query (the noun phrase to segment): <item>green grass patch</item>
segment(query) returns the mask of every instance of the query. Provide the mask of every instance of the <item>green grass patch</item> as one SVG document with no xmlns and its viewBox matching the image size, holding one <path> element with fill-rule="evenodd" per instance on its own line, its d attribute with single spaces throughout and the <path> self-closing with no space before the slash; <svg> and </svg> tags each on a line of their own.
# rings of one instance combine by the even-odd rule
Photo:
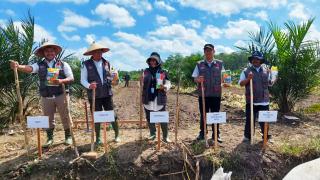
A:
<svg viewBox="0 0 320 180">
<path fill-rule="evenodd" d="M 304 109 L 304 113 L 315 113 L 320 112 L 320 103 L 316 104 L 314 104 Z"/>
<path fill-rule="evenodd" d="M 288 142 L 283 143 L 279 148 L 280 152 L 286 155 L 295 156 L 300 156 L 308 152 L 314 152 L 318 154 L 319 153 L 320 155 L 320 135 L 318 135 L 310 140 L 309 142 L 302 144 L 291 144 Z"/>
<path fill-rule="evenodd" d="M 202 154 L 206 149 L 205 145 L 205 141 L 204 140 L 202 141 L 196 141 L 191 144 L 191 147 L 192 151 L 195 155 Z"/>
</svg>

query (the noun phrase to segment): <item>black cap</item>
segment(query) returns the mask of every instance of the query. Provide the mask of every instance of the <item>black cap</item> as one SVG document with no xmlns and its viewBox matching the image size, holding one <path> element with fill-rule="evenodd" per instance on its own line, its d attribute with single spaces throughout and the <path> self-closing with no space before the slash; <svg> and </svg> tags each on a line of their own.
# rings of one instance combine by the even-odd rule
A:
<svg viewBox="0 0 320 180">
<path fill-rule="evenodd" d="M 205 44 L 203 49 L 209 48 L 213 50 L 214 50 L 214 46 L 211 44 Z"/>
</svg>

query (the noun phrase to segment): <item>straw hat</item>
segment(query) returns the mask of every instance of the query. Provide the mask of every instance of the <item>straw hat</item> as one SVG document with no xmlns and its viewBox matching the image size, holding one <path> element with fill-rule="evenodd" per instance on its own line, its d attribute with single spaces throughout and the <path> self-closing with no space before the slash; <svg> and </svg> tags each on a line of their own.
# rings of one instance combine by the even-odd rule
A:
<svg viewBox="0 0 320 180">
<path fill-rule="evenodd" d="M 96 50 L 100 50 L 104 53 L 109 51 L 110 49 L 103 46 L 97 43 L 93 42 L 87 50 L 83 55 L 87 56 L 92 55 L 92 52 Z"/>
<path fill-rule="evenodd" d="M 47 42 L 44 43 L 36 50 L 34 54 L 39 57 L 44 57 L 44 49 L 49 47 L 54 49 L 54 50 L 56 54 L 56 55 L 60 53 L 62 50 L 62 48 L 58 45 L 53 43 Z"/>
</svg>

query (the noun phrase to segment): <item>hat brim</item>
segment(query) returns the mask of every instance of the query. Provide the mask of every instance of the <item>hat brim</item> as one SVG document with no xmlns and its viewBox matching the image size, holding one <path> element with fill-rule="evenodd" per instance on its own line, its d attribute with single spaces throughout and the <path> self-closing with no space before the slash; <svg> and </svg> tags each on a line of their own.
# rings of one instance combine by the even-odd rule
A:
<svg viewBox="0 0 320 180">
<path fill-rule="evenodd" d="M 53 48 L 57 56 L 62 50 L 63 49 L 59 46 L 54 44 L 47 44 L 49 45 L 45 45 L 40 47 L 36 50 L 34 54 L 39 57 L 44 57 L 44 49 L 49 48 Z"/>
<path fill-rule="evenodd" d="M 156 56 L 150 56 L 146 61 L 146 63 L 150 64 L 149 63 L 149 62 L 151 59 L 155 59 L 158 64 L 160 64 L 160 59 Z"/>
<path fill-rule="evenodd" d="M 85 52 L 83 55 L 88 56 L 92 55 L 94 51 L 101 50 L 103 54 L 104 53 L 107 52 L 111 49 L 107 48 L 98 48 L 100 49 L 96 49 Z"/>
</svg>

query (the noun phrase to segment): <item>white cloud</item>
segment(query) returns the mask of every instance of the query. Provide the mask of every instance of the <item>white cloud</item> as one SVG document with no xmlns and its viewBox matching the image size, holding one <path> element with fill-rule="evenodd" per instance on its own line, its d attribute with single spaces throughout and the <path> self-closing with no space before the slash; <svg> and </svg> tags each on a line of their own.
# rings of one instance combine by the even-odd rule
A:
<svg viewBox="0 0 320 180">
<path fill-rule="evenodd" d="M 147 67 L 147 64 L 145 63 L 146 57 L 142 55 L 139 51 L 128 44 L 123 42 L 116 42 L 111 40 L 107 37 L 103 37 L 98 41 L 97 42 L 109 48 L 111 50 L 103 55 L 107 57 L 105 58 L 110 61 L 111 65 L 115 67 L 116 69 L 125 70 L 133 70 L 142 69 Z"/>
<path fill-rule="evenodd" d="M 66 47 L 65 49 L 65 53 L 66 55 L 73 54 L 73 56 L 75 56 L 79 58 L 81 60 L 85 60 L 90 58 L 88 56 L 84 56 L 83 54 L 87 49 L 86 47 L 82 47 L 78 49 L 74 49 Z"/>
<path fill-rule="evenodd" d="M 216 53 L 224 53 L 229 54 L 233 52 L 235 52 L 235 50 L 229 47 L 220 45 L 215 45 L 215 49 Z"/>
<path fill-rule="evenodd" d="M 95 40 L 96 42 L 96 36 L 93 34 L 88 34 L 85 36 L 85 40 L 88 44 L 92 44 Z"/>
<path fill-rule="evenodd" d="M 254 32 L 259 31 L 260 27 L 259 26 L 255 21 L 247 20 L 240 19 L 239 21 L 230 21 L 227 23 L 227 27 L 228 28 L 224 29 L 225 36 L 229 39 L 240 39 L 248 36 L 248 32 Z"/>
<path fill-rule="evenodd" d="M 156 2 L 154 3 L 157 8 L 162 9 L 163 9 L 170 12 L 175 11 L 175 8 L 174 8 L 168 4 L 167 5 L 164 1 L 160 0 L 156 0 L 158 1 L 154 1 Z"/>
<path fill-rule="evenodd" d="M 138 15 L 142 16 L 143 15 L 145 14 L 145 11 L 151 11 L 152 9 L 152 5 L 147 1 L 149 0 L 107 0 L 107 2 L 113 3 L 119 5 L 136 10 Z"/>
<path fill-rule="evenodd" d="M 240 40 L 236 41 L 234 44 L 234 46 L 241 47 L 247 47 L 247 45 L 244 41 Z"/>
<path fill-rule="evenodd" d="M 16 14 L 13 10 L 9 9 L 1 9 L 0 12 L 5 14 L 9 16 L 15 16 Z"/>
<path fill-rule="evenodd" d="M 81 39 L 82 38 L 78 35 L 75 35 L 69 36 L 64 33 L 61 33 L 62 37 L 68 41 L 80 41 Z"/>
<path fill-rule="evenodd" d="M 291 18 L 300 20 L 305 21 L 309 19 L 311 15 L 307 12 L 309 12 L 307 8 L 301 3 L 297 3 L 299 2 L 295 3 L 291 3 L 289 6 L 290 11 L 289 13 L 289 17 Z"/>
<path fill-rule="evenodd" d="M 67 3 L 71 2 L 69 3 L 82 4 L 87 3 L 90 1 L 88 0 L 8 0 L 8 1 L 16 3 L 20 3 L 20 2 L 34 5 L 40 2 L 56 3 Z"/>
<path fill-rule="evenodd" d="M 51 33 L 41 26 L 37 24 L 34 24 L 34 41 L 37 42 L 42 42 L 43 39 L 45 39 L 50 42 L 55 42 L 56 38 L 57 37 L 54 37 Z M 19 29 L 20 32 L 23 32 L 22 25 L 22 23 L 17 21 L 15 21 L 14 24 L 15 27 Z"/>
<path fill-rule="evenodd" d="M 219 39 L 223 33 L 223 31 L 218 28 L 211 25 L 208 25 L 203 32 L 202 35 L 207 38 L 214 39 Z"/>
<path fill-rule="evenodd" d="M 47 31 L 46 29 L 39 25 L 35 24 L 34 29 L 34 41 L 36 42 L 40 42 L 44 39 L 46 39 L 51 42 L 54 42 L 56 40 L 56 36 L 55 38 L 51 33 L 52 32 Z"/>
<path fill-rule="evenodd" d="M 156 21 L 158 25 L 167 25 L 169 23 L 168 18 L 164 16 L 156 15 Z"/>
<path fill-rule="evenodd" d="M 63 11 L 64 16 L 64 20 L 63 21 L 58 27 L 58 31 L 61 32 L 72 32 L 76 30 L 77 30 L 78 27 L 83 28 L 93 27 L 94 26 L 103 24 L 101 23 L 103 22 L 95 21 L 94 21 L 86 17 L 79 15 L 72 11 L 67 9 Z"/>
<path fill-rule="evenodd" d="M 242 10 L 244 9 L 261 8 L 276 8 L 280 6 L 283 6 L 287 4 L 287 0 L 271 0 L 267 1 L 261 0 L 245 0 L 247 1 L 239 0 L 229 0 L 225 1 L 217 0 L 178 0 L 178 1 L 182 6 L 191 7 L 214 14 L 219 14 L 227 16 L 238 13 Z"/>
<path fill-rule="evenodd" d="M 201 22 L 197 20 L 193 19 L 188 21 L 187 20 L 186 24 L 194 28 L 200 28 L 201 24 Z"/>
<path fill-rule="evenodd" d="M 131 27 L 135 25 L 135 20 L 130 14 L 127 10 L 114 4 L 105 4 L 101 3 L 103 4 L 99 4 L 94 11 L 94 13 L 100 16 L 104 19 L 107 20 L 111 21 L 114 27 L 120 28 L 123 27 Z"/>
<path fill-rule="evenodd" d="M 0 19 L 0 27 L 4 27 L 6 24 L 6 20 L 2 19 Z"/>
<path fill-rule="evenodd" d="M 310 41 L 320 41 L 320 31 L 317 29 L 315 25 L 311 25 L 311 26 L 308 33 L 305 38 L 305 40 Z"/>
<path fill-rule="evenodd" d="M 268 19 L 268 13 L 267 15 L 266 11 L 260 11 L 256 13 L 255 16 L 256 17 L 257 17 L 265 21 L 269 20 Z"/>
</svg>

